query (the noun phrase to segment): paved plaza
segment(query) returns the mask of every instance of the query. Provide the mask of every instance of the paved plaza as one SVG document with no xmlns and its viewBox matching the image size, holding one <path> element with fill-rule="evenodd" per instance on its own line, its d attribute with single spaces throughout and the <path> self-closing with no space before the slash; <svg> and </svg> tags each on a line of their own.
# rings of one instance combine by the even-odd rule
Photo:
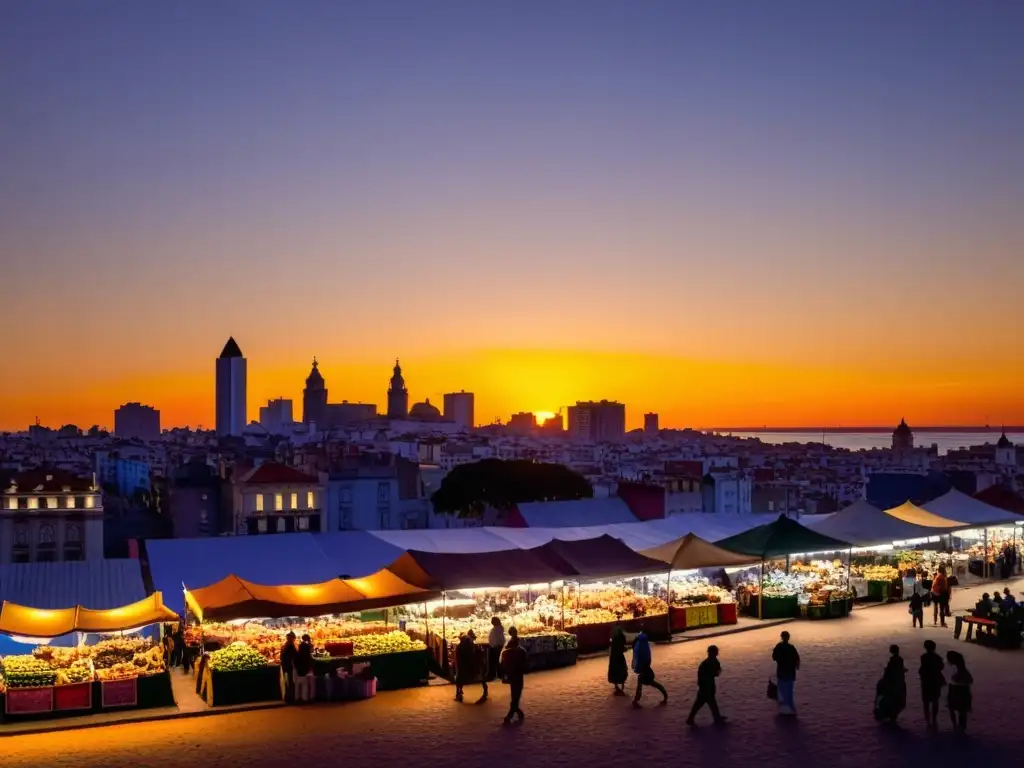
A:
<svg viewBox="0 0 1024 768">
<path fill-rule="evenodd" d="M 796 691 L 800 718 L 780 718 L 764 694 L 779 626 L 717 638 L 724 671 L 720 683 L 719 705 L 732 722 L 722 728 L 711 726 L 705 710 L 700 728 L 688 729 L 684 723 L 694 690 L 695 669 L 709 641 L 703 640 L 654 647 L 654 667 L 671 694 L 668 707 L 657 706 L 656 695 L 647 696 L 644 709 L 632 710 L 627 699 L 613 697 L 605 680 L 605 660 L 585 660 L 574 668 L 528 676 L 523 705 L 528 717 L 522 726 L 501 727 L 509 692 L 505 686 L 492 686 L 492 699 L 483 705 L 453 703 L 451 686 L 437 686 L 383 694 L 362 703 L 283 708 L 205 717 L 12 737 L 0 740 L 4 767 L 134 768 L 197 765 L 207 768 L 362 765 L 493 766 L 528 765 L 537 767 L 579 765 L 654 766 L 740 765 L 872 768 L 889 765 L 976 764 L 1019 758 L 1024 746 L 1024 652 L 1002 652 L 952 640 L 952 629 L 912 629 L 905 604 L 856 611 L 851 619 L 787 624 L 804 661 Z M 935 639 L 941 652 L 953 648 L 963 651 L 975 680 L 974 710 L 966 738 L 952 735 L 944 708 L 939 735 L 927 734 L 920 709 L 916 668 L 924 639 Z M 912 672 L 908 677 L 908 706 L 897 728 L 881 726 L 872 719 L 873 690 L 893 641 L 899 644 Z M 953 607 L 960 609 L 974 603 L 982 589 L 959 590 Z M 477 691 L 467 689 L 467 703 Z"/>
</svg>

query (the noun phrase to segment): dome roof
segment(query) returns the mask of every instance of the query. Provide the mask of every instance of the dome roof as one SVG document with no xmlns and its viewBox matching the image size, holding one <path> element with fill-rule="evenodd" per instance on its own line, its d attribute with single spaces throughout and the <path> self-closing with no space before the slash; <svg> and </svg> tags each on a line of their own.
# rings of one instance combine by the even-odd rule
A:
<svg viewBox="0 0 1024 768">
<path fill-rule="evenodd" d="M 429 398 L 425 402 L 417 403 L 413 405 L 410 411 L 410 416 L 414 418 L 425 420 L 438 420 L 442 417 L 438 408 L 430 403 Z"/>
<path fill-rule="evenodd" d="M 894 435 L 909 435 L 913 433 L 907 424 L 906 425 L 905 419 L 901 419 L 900 423 L 894 431 Z"/>
<path fill-rule="evenodd" d="M 317 385 L 322 386 L 324 382 L 324 380 L 318 369 L 318 362 L 314 356 L 312 364 L 312 369 L 306 380 L 307 389 Z"/>
<path fill-rule="evenodd" d="M 1007 437 L 1004 430 L 997 444 L 997 448 L 1012 448 L 1013 444 Z"/>
</svg>

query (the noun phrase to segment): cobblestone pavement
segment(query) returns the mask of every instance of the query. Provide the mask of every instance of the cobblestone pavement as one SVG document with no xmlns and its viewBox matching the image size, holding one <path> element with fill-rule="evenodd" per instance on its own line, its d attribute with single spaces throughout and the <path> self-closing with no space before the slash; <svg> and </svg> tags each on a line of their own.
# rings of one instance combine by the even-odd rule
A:
<svg viewBox="0 0 1024 768">
<path fill-rule="evenodd" d="M 505 686 L 493 686 L 493 698 L 483 705 L 453 703 L 453 688 L 444 686 L 381 694 L 370 702 L 290 708 L 7 738 L 0 741 L 4 767 L 149 768 L 196 765 L 206 768 L 259 768 L 289 764 L 307 768 L 348 763 L 388 765 L 470 766 L 499 765 L 563 766 L 571 763 L 625 766 L 686 766 L 760 764 L 759 768 L 774 766 L 880 766 L 968 760 L 975 765 L 1018 757 L 1024 748 L 1020 714 L 1024 709 L 1024 651 L 1000 652 L 952 640 L 952 629 L 912 629 L 905 605 L 860 610 L 847 620 L 787 624 L 804 660 L 797 687 L 799 719 L 780 718 L 764 692 L 771 666 L 769 656 L 780 629 L 771 628 L 718 638 L 724 670 L 718 699 L 731 724 L 721 728 L 710 725 L 705 711 L 700 728 L 689 730 L 684 724 L 694 687 L 695 667 L 704 654 L 707 640 L 654 647 L 655 669 L 671 694 L 668 706 L 656 706 L 656 695 L 647 695 L 644 709 L 633 710 L 626 699 L 612 697 L 605 681 L 605 662 L 595 658 L 572 668 L 529 676 L 522 703 L 528 717 L 522 726 L 501 727 L 509 692 Z M 924 639 L 939 642 L 940 652 L 953 647 L 963 651 L 975 679 L 974 712 L 966 738 L 952 735 L 943 709 L 940 734 L 927 734 L 919 707 L 916 674 L 908 675 L 909 703 L 898 728 L 877 725 L 871 715 L 874 685 L 887 658 L 888 644 L 898 642 L 913 671 Z M 973 604 L 981 590 L 960 591 L 955 608 Z"/>
</svg>

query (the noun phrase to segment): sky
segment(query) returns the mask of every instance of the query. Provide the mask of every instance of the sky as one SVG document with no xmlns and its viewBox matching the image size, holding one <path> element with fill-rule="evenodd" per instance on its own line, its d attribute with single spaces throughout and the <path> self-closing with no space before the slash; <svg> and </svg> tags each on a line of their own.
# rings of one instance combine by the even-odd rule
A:
<svg viewBox="0 0 1024 768">
<path fill-rule="evenodd" d="M 393 360 L 401 357 L 412 402 L 463 389 L 476 392 L 477 421 L 487 423 L 521 410 L 554 411 L 579 399 L 622 399 L 631 427 L 656 410 L 664 427 L 782 426 L 1024 423 L 1024 74 L 1024 2 L 851 2 L 549 2 L 179 0 L 173 3 L 8 0 L 0 5 L 0 237 L 6 364 L 0 380 L 0 429 L 22 429 L 31 422 L 110 426 L 117 405 L 135 399 L 161 409 L 163 425 L 213 425 L 214 358 L 232 334 L 248 359 L 250 417 L 271 396 L 300 397 L 312 357 L 318 356 L 332 399 L 383 403 Z"/>
</svg>

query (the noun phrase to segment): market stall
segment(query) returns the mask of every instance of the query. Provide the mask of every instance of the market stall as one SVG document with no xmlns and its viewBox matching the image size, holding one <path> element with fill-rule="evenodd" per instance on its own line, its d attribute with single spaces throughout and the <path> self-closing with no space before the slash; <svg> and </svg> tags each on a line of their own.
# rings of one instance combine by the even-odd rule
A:
<svg viewBox="0 0 1024 768">
<path fill-rule="evenodd" d="M 178 620 L 178 616 L 164 606 L 159 592 L 141 601 L 111 610 L 90 610 L 80 606 L 56 610 L 32 608 L 4 602 L 0 611 L 0 632 L 30 642 L 34 640 L 40 643 L 28 654 L 7 655 L 0 660 L 0 697 L 4 719 L 31 719 L 84 714 L 108 710 L 173 706 L 174 700 L 162 649 L 153 639 L 136 633 L 147 626 Z M 49 646 L 50 639 L 74 633 L 79 640 L 73 647 Z"/>
<path fill-rule="evenodd" d="M 442 590 L 442 601 L 425 607 L 434 623 L 430 630 L 418 621 L 409 628 L 422 634 L 432 652 L 439 675 L 451 676 L 454 641 L 472 628 L 479 644 L 485 644 L 492 616 L 497 616 L 507 630 L 514 625 L 531 657 L 531 669 L 574 663 L 578 652 L 598 651 L 608 647 L 614 625 L 621 620 L 628 631 L 638 631 L 641 625 L 655 637 L 667 635 L 667 604 L 646 590 L 644 575 L 665 572 L 665 564 L 635 552 L 620 541 L 607 535 L 579 541 L 553 540 L 536 548 L 488 553 L 442 553 L 409 551 L 388 568 L 410 583 Z M 628 577 L 611 583 L 602 580 L 615 575 Z M 480 587 L 481 585 L 521 585 L 517 586 Z"/>
<path fill-rule="evenodd" d="M 804 582 L 791 580 L 788 566 L 784 572 L 770 563 L 784 557 L 787 566 L 793 556 L 802 553 L 844 552 L 852 548 L 848 542 L 825 535 L 802 525 L 781 514 L 774 522 L 755 528 L 715 543 L 720 547 L 738 553 L 757 557 L 761 563 L 756 584 L 751 581 L 743 583 L 737 591 L 738 602 L 745 613 L 761 619 L 797 617 L 801 615 L 802 596 L 806 594 Z M 827 590 L 826 603 L 834 601 L 845 603 L 849 596 L 841 592 L 832 594 L 836 590 Z M 830 608 L 824 615 L 818 610 L 815 617 L 823 618 L 838 614 Z M 821 590 L 817 590 L 815 604 L 822 599 Z M 811 596 L 807 595 L 805 605 L 811 605 Z M 767 579 L 765 564 L 769 565 Z"/>
<path fill-rule="evenodd" d="M 210 652 L 203 655 L 199 673 L 199 693 L 212 705 L 279 699 L 283 689 L 279 654 L 289 631 L 300 637 L 309 634 L 314 645 L 314 675 L 318 680 L 318 690 L 326 691 L 326 682 L 361 673 L 375 681 L 375 687 L 384 690 L 423 684 L 428 677 L 426 648 L 393 623 L 375 618 L 382 615 L 379 609 L 435 597 L 435 592 L 407 583 L 387 570 L 359 579 L 336 579 L 312 585 L 265 586 L 232 575 L 210 586 L 186 592 L 186 601 L 193 620 L 189 636 Z"/>
<path fill-rule="evenodd" d="M 646 556 L 666 563 L 669 567 L 666 588 L 670 631 L 674 633 L 706 626 L 736 624 L 738 620 L 736 603 L 731 592 L 721 584 L 712 584 L 710 579 L 699 574 L 700 569 L 746 566 L 758 563 L 758 557 L 729 551 L 691 534 L 643 551 Z"/>
</svg>

